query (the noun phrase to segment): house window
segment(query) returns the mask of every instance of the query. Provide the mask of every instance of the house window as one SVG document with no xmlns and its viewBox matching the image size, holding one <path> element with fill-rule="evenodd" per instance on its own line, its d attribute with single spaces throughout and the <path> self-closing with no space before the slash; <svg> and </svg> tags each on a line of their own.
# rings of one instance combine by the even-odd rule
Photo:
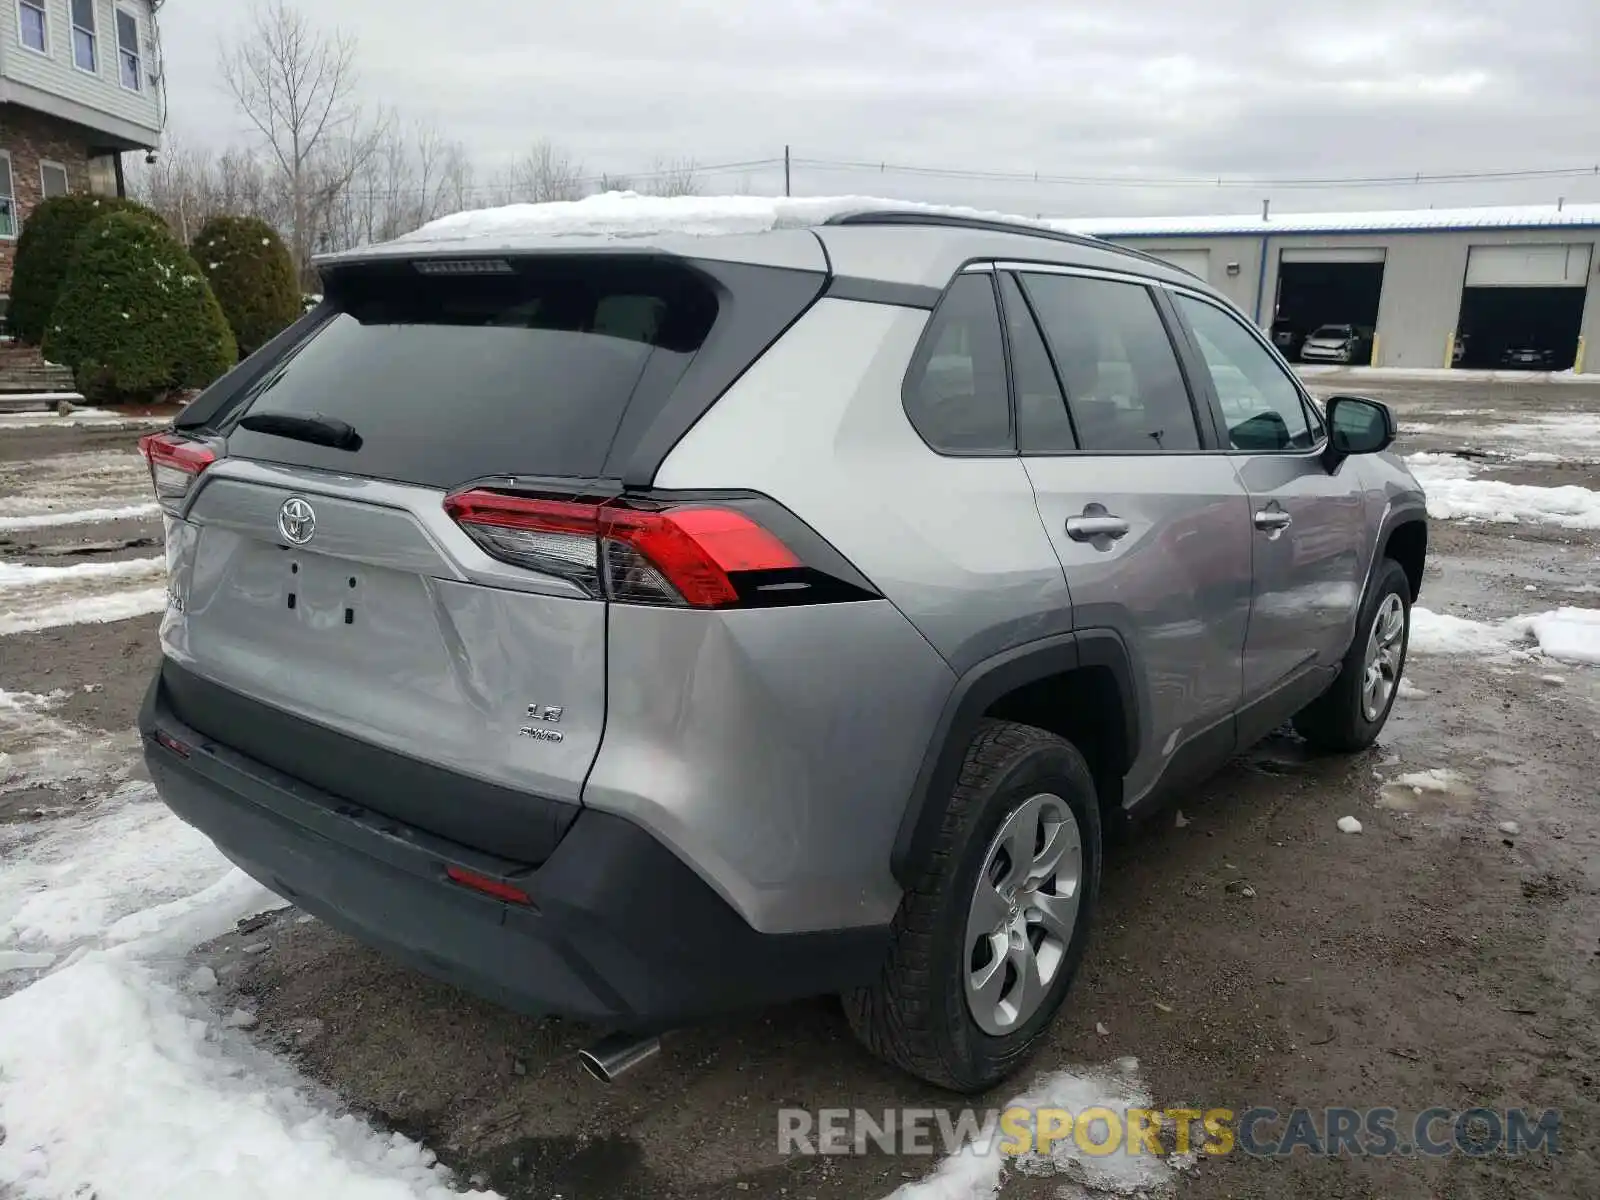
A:
<svg viewBox="0 0 1600 1200">
<path fill-rule="evenodd" d="M 19 0 L 19 31 L 21 43 L 25 48 L 41 53 L 48 53 L 48 45 L 45 0 Z"/>
<path fill-rule="evenodd" d="M 11 239 L 16 237 L 15 208 L 11 169 L 11 160 L 8 152 L 0 151 L 0 239 Z"/>
<path fill-rule="evenodd" d="M 72 27 L 73 58 L 76 68 L 87 72 L 98 73 L 97 27 L 95 13 L 95 0 L 70 0 Z"/>
<path fill-rule="evenodd" d="M 41 176 L 42 196 L 46 199 L 67 194 L 70 190 L 68 171 L 63 164 L 49 162 L 41 162 Z"/>
<path fill-rule="evenodd" d="M 142 90 L 142 77 L 137 18 L 131 13 L 118 9 L 116 13 L 116 24 L 119 58 L 120 79 L 123 87 L 136 92 Z"/>
</svg>

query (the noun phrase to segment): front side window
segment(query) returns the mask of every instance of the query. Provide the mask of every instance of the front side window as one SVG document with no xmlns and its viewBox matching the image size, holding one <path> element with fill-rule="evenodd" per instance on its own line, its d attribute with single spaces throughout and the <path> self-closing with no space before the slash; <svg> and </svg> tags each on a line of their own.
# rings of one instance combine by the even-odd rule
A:
<svg viewBox="0 0 1600 1200">
<path fill-rule="evenodd" d="M 42 194 L 46 199 L 67 194 L 70 189 L 68 172 L 64 166 L 54 163 L 41 163 L 41 178 Z"/>
<path fill-rule="evenodd" d="M 1005 372 L 1003 338 L 990 274 L 966 274 L 954 281 L 933 315 L 902 389 L 907 417 L 930 447 L 937 451 L 954 454 L 1002 453 L 1014 450 Z"/>
<path fill-rule="evenodd" d="M 78 69 L 98 74 L 97 31 L 94 0 L 71 0 L 72 39 L 74 64 Z"/>
<path fill-rule="evenodd" d="M 1318 440 L 1298 387 L 1258 339 L 1237 319 L 1216 306 L 1183 294 L 1176 297 L 1177 303 L 1189 324 L 1206 364 L 1222 411 L 1231 449 L 1253 451 L 1289 451 L 1310 449 Z"/>
<path fill-rule="evenodd" d="M 123 87 L 133 91 L 142 91 L 142 77 L 137 18 L 132 14 L 118 8 L 116 15 L 116 24 L 120 78 Z"/>
<path fill-rule="evenodd" d="M 1024 276 L 1024 287 L 1038 317 L 1063 386 L 1080 448 L 1089 453 L 1124 455 L 1197 451 L 1201 444 L 1194 409 L 1167 330 L 1146 286 L 1096 278 L 1030 272 Z"/>
<path fill-rule="evenodd" d="M 42 53 L 48 53 L 48 44 L 46 12 L 43 0 L 19 0 L 19 29 L 21 41 L 24 47 Z"/>
<path fill-rule="evenodd" d="M 11 169 L 11 161 L 8 153 L 0 151 L 0 238 L 11 239 L 16 237 L 15 208 Z"/>
</svg>

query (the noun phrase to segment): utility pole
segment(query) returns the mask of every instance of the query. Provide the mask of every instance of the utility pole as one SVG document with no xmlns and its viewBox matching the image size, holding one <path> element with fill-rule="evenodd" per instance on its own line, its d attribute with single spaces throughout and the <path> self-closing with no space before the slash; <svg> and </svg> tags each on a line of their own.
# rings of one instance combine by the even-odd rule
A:
<svg viewBox="0 0 1600 1200">
<path fill-rule="evenodd" d="M 791 196 L 791 173 L 790 146 L 786 143 L 784 151 L 784 165 L 785 197 Z"/>
</svg>

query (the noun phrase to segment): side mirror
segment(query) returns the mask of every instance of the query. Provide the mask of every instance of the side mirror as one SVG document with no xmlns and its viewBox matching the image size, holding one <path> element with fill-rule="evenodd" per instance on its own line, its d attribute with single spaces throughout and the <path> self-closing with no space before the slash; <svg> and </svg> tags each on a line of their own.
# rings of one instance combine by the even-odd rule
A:
<svg viewBox="0 0 1600 1200">
<path fill-rule="evenodd" d="M 1334 469 L 1349 455 L 1380 453 L 1389 448 L 1396 438 L 1397 430 L 1394 416 L 1387 405 L 1368 398 L 1349 396 L 1334 396 L 1327 402 L 1326 411 L 1330 434 L 1325 459 L 1329 469 Z"/>
</svg>

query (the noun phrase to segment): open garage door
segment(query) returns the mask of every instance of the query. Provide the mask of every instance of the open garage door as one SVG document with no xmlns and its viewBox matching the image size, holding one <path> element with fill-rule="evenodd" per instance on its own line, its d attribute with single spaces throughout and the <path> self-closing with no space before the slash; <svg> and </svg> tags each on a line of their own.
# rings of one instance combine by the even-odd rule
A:
<svg viewBox="0 0 1600 1200">
<path fill-rule="evenodd" d="M 1166 249 L 1148 251 L 1152 256 L 1189 273 L 1204 281 L 1209 282 L 1210 252 L 1206 249 Z"/>
<path fill-rule="evenodd" d="M 1274 341 L 1287 358 L 1332 361 L 1340 358 L 1363 365 L 1371 361 L 1384 274 L 1385 252 L 1382 248 L 1341 247 L 1333 248 L 1287 248 L 1281 251 L 1273 332 Z M 1327 326 L 1351 327 L 1349 350 L 1335 351 L 1313 348 L 1307 357 L 1304 344 L 1310 335 Z"/>
<path fill-rule="evenodd" d="M 1566 371 L 1574 365 L 1586 290 L 1594 246 L 1580 243 L 1470 247 L 1457 336 L 1456 365 L 1463 367 Z"/>
</svg>

